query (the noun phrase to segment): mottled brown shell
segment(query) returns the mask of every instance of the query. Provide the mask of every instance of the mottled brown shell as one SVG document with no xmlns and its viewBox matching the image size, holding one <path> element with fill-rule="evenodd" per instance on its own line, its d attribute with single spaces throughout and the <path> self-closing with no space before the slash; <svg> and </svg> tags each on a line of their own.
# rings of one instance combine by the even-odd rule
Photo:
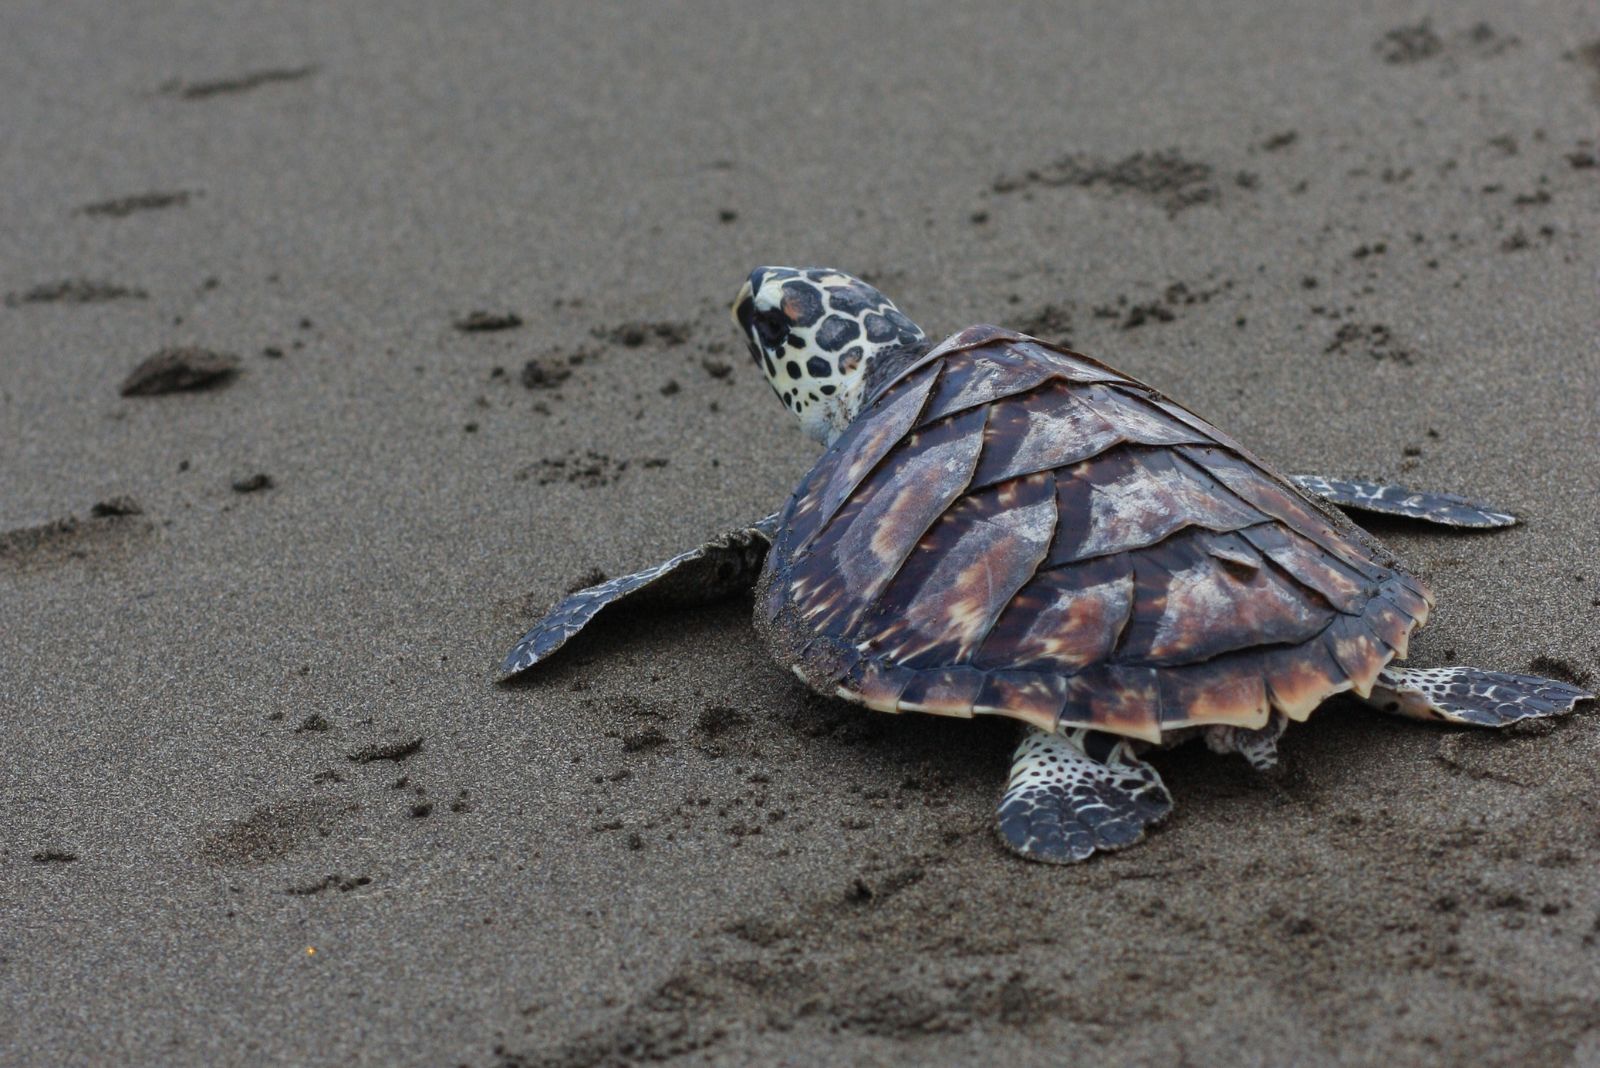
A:
<svg viewBox="0 0 1600 1068">
<path fill-rule="evenodd" d="M 758 591 L 756 621 L 776 655 L 812 687 L 884 711 L 1007 715 L 1044 728 L 1074 724 L 1159 742 L 1163 731 L 1211 723 L 1263 727 L 1273 707 L 1300 721 L 1328 696 L 1349 688 L 1365 696 L 1386 662 L 1405 653 L 1411 633 L 1427 619 L 1432 597 L 1388 552 L 1334 510 L 1310 499 L 1216 428 L 1148 387 L 1086 357 L 996 327 L 978 326 L 948 340 L 887 385 L 805 476 L 787 506 Z"/>
</svg>

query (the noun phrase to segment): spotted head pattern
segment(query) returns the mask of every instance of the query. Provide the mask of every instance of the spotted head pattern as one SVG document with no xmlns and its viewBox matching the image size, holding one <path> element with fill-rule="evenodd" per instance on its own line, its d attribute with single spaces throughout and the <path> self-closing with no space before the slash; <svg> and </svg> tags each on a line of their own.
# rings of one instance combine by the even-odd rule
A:
<svg viewBox="0 0 1600 1068">
<path fill-rule="evenodd" d="M 865 400 L 863 385 L 869 363 L 892 353 L 902 353 L 926 343 L 924 332 L 873 286 L 840 271 L 824 268 L 759 267 L 750 273 L 733 306 L 733 317 L 746 338 L 753 358 L 765 373 L 775 393 L 799 419 L 806 435 L 828 443 L 850 423 Z"/>
</svg>

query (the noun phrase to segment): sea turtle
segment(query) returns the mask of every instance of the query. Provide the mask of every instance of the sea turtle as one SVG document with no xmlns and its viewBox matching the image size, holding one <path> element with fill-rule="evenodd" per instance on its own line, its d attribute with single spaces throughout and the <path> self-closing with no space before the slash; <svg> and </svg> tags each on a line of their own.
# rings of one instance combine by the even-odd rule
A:
<svg viewBox="0 0 1600 1068">
<path fill-rule="evenodd" d="M 838 270 L 761 267 L 741 288 L 732 313 L 756 363 L 807 435 L 826 446 L 781 511 L 653 567 L 570 594 L 513 647 L 499 670 L 506 679 L 543 660 L 605 608 L 627 597 L 700 602 L 757 584 L 754 621 L 774 657 L 813 690 L 887 712 L 1010 716 L 1026 725 L 997 815 L 1004 844 L 1030 859 L 1066 863 L 1132 844 L 1172 809 L 1168 792 L 1141 752 L 1195 738 L 1267 769 L 1282 730 L 1343 690 L 1396 716 L 1488 727 L 1567 712 L 1592 695 L 1561 681 L 1461 667 L 1411 669 L 1394 666 L 1434 603 L 1423 584 L 1333 505 L 1463 527 L 1504 527 L 1516 519 L 1460 497 L 1319 476 L 1282 476 L 1222 431 L 1150 387 L 1091 358 L 1009 330 L 980 324 L 935 344 L 880 291 Z"/>
</svg>

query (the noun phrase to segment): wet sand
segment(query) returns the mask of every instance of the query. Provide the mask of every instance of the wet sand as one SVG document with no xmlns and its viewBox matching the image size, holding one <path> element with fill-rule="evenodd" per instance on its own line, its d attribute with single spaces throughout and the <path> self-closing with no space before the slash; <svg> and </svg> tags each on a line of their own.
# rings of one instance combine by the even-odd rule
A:
<svg viewBox="0 0 1600 1068">
<path fill-rule="evenodd" d="M 0 1063 L 597 1065 L 625 1063 L 1600 1063 L 1600 713 L 1495 737 L 1391 721 L 1339 700 L 1287 736 L 1276 776 L 1189 747 L 1155 757 L 1178 807 L 1140 848 L 1064 870 L 1007 856 L 989 827 L 1013 738 L 1006 724 L 883 716 L 810 696 L 753 641 L 746 601 L 598 627 L 518 687 L 494 687 L 491 668 L 534 618 L 573 584 L 650 563 L 777 506 L 814 456 L 748 361 L 725 307 L 756 263 L 826 263 L 866 275 L 936 336 L 986 320 L 1065 340 L 1171 393 L 1287 469 L 1373 476 L 1481 496 L 1526 517 L 1515 530 L 1465 537 L 1388 523 L 1379 529 L 1440 598 L 1411 661 L 1591 675 L 1600 670 L 1600 349 L 1595 318 L 1600 19 L 1581 2 L 1412 6 L 1242 3 L 1222 15 L 1181 3 L 950 11 L 899 21 L 854 6 L 375 4 L 255 8 L 69 2 L 14 7 L 0 18 L 0 532 Z M 122 397 L 133 368 L 168 348 L 238 359 L 204 389 Z"/>
</svg>

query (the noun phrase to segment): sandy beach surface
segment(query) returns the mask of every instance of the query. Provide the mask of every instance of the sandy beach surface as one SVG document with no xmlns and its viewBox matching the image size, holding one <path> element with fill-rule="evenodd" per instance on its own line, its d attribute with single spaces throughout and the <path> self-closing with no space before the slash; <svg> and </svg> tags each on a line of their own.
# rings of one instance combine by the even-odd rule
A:
<svg viewBox="0 0 1600 1068">
<path fill-rule="evenodd" d="M 599 626 L 517 687 L 492 684 L 493 665 L 538 614 L 575 584 L 648 564 L 778 506 L 815 455 L 750 363 L 725 310 L 747 270 L 760 263 L 830 264 L 867 276 L 936 336 L 985 320 L 1064 340 L 1168 391 L 1286 469 L 1365 475 L 1480 496 L 1526 517 L 1514 530 L 1463 537 L 1395 523 L 1375 528 L 1433 587 L 1440 605 L 1411 658 L 1592 679 L 1600 670 L 1600 166 L 1600 13 L 1580 0 L 1436 5 L 1245 2 L 930 6 L 377 2 L 261 4 L 11 3 L 0 15 L 0 1057 L 5 1065 L 1063 1064 L 1600 1064 L 1600 712 L 1495 737 L 1385 719 L 1341 698 L 1288 734 L 1275 776 L 1189 747 L 1154 757 L 1178 808 L 1140 848 L 1067 869 L 1025 864 L 1001 850 L 990 824 L 1014 736 L 1007 724 L 886 716 L 811 696 L 754 641 L 747 600 Z M 125 398 L 122 383 L 141 361 L 170 348 L 221 373 L 203 389 Z"/>
</svg>

